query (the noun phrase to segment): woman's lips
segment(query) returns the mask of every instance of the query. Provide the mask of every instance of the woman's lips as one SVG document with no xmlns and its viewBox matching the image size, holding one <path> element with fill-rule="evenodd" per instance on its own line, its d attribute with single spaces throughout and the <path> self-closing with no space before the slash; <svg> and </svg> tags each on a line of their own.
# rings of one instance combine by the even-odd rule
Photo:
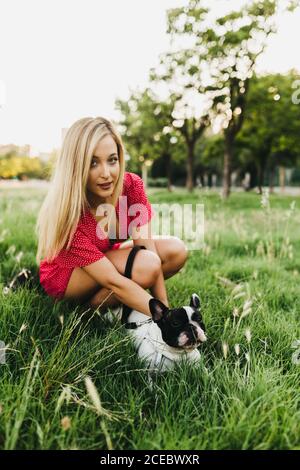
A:
<svg viewBox="0 0 300 470">
<path fill-rule="evenodd" d="M 109 183 L 101 184 L 97 184 L 97 186 L 98 186 L 102 189 L 110 189 L 112 183 L 111 182 Z"/>
</svg>

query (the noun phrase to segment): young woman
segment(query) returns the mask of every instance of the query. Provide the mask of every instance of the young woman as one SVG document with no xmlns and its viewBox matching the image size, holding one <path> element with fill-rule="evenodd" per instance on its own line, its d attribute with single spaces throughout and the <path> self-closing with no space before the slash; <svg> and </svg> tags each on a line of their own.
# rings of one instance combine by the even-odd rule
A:
<svg viewBox="0 0 300 470">
<path fill-rule="evenodd" d="M 153 215 L 153 211 L 145 193 L 143 182 L 139 176 L 125 171 L 124 150 L 120 136 L 110 121 L 101 117 L 80 119 L 71 126 L 66 135 L 48 193 L 39 212 L 36 228 L 38 239 L 38 248 L 36 258 L 39 268 L 40 282 L 47 294 L 57 299 L 67 298 L 96 307 L 116 306 L 123 303 L 145 314 L 150 316 L 149 303 L 150 298 L 156 297 L 168 306 L 168 300 L 164 280 L 178 272 L 187 259 L 187 251 L 183 242 L 176 237 L 156 238 L 152 236 L 150 220 Z M 125 266 L 129 253 L 134 245 L 143 245 L 147 249 L 139 250 L 133 264 L 131 280 L 124 276 Z M 133 240 L 128 240 L 130 234 Z"/>
</svg>

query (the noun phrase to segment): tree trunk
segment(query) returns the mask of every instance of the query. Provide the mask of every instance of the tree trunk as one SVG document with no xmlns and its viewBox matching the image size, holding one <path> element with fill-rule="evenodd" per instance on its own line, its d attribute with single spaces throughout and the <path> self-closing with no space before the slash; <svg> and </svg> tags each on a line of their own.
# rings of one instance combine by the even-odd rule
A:
<svg viewBox="0 0 300 470">
<path fill-rule="evenodd" d="M 233 140 L 225 136 L 225 149 L 224 156 L 223 177 L 223 193 L 222 195 L 224 199 L 228 198 L 230 194 L 231 184 L 231 167 L 232 163 L 233 145 Z"/>
<path fill-rule="evenodd" d="M 262 190 L 264 178 L 264 171 L 263 167 L 261 163 L 257 163 L 257 172 L 258 188 L 259 194 L 262 194 Z"/>
<path fill-rule="evenodd" d="M 283 194 L 285 190 L 286 173 L 286 171 L 285 167 L 281 166 L 279 168 L 280 189 Z"/>
<path fill-rule="evenodd" d="M 186 188 L 191 192 L 193 191 L 194 185 L 193 176 L 194 178 L 194 149 L 195 145 L 192 141 L 188 145 L 188 150 L 187 167 L 187 171 Z"/>
</svg>

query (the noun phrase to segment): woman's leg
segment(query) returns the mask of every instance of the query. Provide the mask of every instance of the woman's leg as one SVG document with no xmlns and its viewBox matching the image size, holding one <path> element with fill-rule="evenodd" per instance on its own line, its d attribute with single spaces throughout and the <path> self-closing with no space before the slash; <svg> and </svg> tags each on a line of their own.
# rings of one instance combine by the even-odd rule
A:
<svg viewBox="0 0 300 470">
<path fill-rule="evenodd" d="M 64 298 L 76 300 L 80 303 L 90 302 L 92 306 L 97 306 L 103 303 L 103 307 L 112 306 L 119 303 L 115 296 L 107 289 L 101 286 L 81 268 L 75 268 L 72 273 L 65 293 Z M 132 280 L 145 289 L 149 288 L 154 284 L 161 267 L 161 262 L 159 256 L 148 250 L 142 250 L 138 252 L 134 261 L 132 272 Z M 130 247 L 120 249 L 107 251 L 105 254 L 115 267 L 119 273 L 124 275 L 126 263 L 131 249 Z M 109 299 L 105 300 L 108 295 Z"/>
<path fill-rule="evenodd" d="M 183 241 L 178 238 L 173 236 L 165 237 L 153 236 L 157 252 L 161 260 L 163 273 L 166 280 L 171 277 L 179 271 L 184 265 L 188 257 L 188 251 Z M 131 248 L 134 246 L 132 240 L 128 240 L 123 243 L 120 247 L 120 249 L 125 248 Z"/>
<path fill-rule="evenodd" d="M 187 250 L 183 242 L 176 237 L 160 238 L 154 237 L 158 257 L 153 253 L 148 250 L 141 250 L 137 255 L 133 265 L 132 275 L 132 279 L 145 289 L 150 288 L 155 282 L 158 273 L 161 267 L 166 279 L 174 275 L 182 268 L 186 261 L 187 257 Z M 119 305 L 119 300 L 109 290 L 104 287 L 100 288 L 99 284 L 80 268 L 75 268 L 70 279 L 65 295 L 66 298 L 75 298 L 80 302 L 87 302 L 89 305 L 97 307 L 101 305 L 104 308 Z M 133 246 L 133 241 L 130 240 L 123 243 L 118 250 L 113 250 L 106 252 L 106 255 L 121 274 L 124 274 L 126 262 L 130 251 Z"/>
</svg>

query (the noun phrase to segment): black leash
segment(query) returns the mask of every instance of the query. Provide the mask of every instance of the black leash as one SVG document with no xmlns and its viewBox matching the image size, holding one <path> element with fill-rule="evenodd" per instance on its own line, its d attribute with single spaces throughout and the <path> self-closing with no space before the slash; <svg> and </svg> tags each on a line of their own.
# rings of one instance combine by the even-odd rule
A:
<svg viewBox="0 0 300 470">
<path fill-rule="evenodd" d="M 137 253 L 139 251 L 142 249 L 146 249 L 146 247 L 145 246 L 135 245 L 131 250 L 128 257 L 125 268 L 124 276 L 129 279 L 131 279 L 132 269 L 134 260 Z M 132 324 L 128 323 L 127 324 L 128 317 L 132 310 L 133 309 L 124 304 L 123 306 L 122 313 L 122 318 L 121 320 L 122 324 L 126 324 L 126 328 L 136 328 L 136 325 L 135 327 L 129 326 Z"/>
</svg>

